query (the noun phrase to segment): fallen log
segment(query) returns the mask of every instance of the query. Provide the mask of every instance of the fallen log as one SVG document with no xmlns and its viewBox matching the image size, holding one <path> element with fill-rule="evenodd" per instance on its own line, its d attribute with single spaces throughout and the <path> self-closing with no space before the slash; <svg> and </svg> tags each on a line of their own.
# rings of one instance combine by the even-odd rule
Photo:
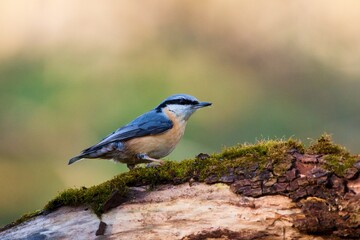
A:
<svg viewBox="0 0 360 240">
<path fill-rule="evenodd" d="M 352 155 L 342 147 L 333 143 L 328 135 L 324 135 L 308 147 L 295 140 L 262 141 L 252 145 L 242 145 L 224 149 L 222 153 L 210 155 L 200 153 L 196 158 L 179 162 L 168 162 L 163 166 L 151 168 L 137 168 L 117 176 L 113 179 L 94 187 L 65 190 L 47 204 L 44 209 L 25 216 L 14 223 L 4 227 L 0 232 L 0 239 L 92 239 L 96 237 L 115 239 L 274 239 L 360 239 L 360 155 Z"/>
</svg>

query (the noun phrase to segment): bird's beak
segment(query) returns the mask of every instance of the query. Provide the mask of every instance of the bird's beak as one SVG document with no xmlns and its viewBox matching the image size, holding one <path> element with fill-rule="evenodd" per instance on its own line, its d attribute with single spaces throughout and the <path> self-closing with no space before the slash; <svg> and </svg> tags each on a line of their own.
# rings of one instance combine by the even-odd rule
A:
<svg viewBox="0 0 360 240">
<path fill-rule="evenodd" d="M 209 102 L 201 102 L 195 106 L 196 109 L 205 107 L 210 106 L 213 104 Z"/>
</svg>

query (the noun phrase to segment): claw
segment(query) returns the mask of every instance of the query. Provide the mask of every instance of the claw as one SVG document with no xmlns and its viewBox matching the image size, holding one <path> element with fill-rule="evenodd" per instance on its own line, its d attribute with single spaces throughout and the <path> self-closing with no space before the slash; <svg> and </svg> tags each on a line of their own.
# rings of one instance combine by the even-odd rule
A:
<svg viewBox="0 0 360 240">
<path fill-rule="evenodd" d="M 160 166 L 161 165 L 163 164 L 159 164 L 152 162 L 147 164 L 146 163 L 146 168 L 156 168 Z"/>
<path fill-rule="evenodd" d="M 147 160 L 151 162 L 155 162 L 160 164 L 161 165 L 165 164 L 164 163 L 164 161 L 162 161 L 162 160 L 149 157 L 147 154 L 137 154 L 137 156 L 136 157 L 141 160 Z"/>
<path fill-rule="evenodd" d="M 136 164 L 127 164 L 127 166 L 129 169 L 130 170 L 134 169 L 135 165 Z"/>
</svg>

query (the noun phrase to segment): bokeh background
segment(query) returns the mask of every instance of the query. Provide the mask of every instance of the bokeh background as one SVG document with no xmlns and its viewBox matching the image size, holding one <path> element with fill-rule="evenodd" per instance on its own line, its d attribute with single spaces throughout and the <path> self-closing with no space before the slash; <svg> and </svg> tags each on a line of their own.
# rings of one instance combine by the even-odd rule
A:
<svg viewBox="0 0 360 240">
<path fill-rule="evenodd" d="M 168 95 L 175 93 L 187 93 L 214 103 L 213 107 L 201 110 L 190 119 L 185 136 L 178 147 L 167 159 L 178 160 L 191 157 L 200 152 L 218 152 L 223 147 L 264 138 L 296 137 L 307 143 L 324 132 L 332 133 L 336 142 L 344 145 L 354 153 L 360 153 L 360 67 L 360 2 L 356 0 L 340 1 L 240 1 L 236 0 L 214 1 L 156 1 L 80 1 L 2 0 L 0 6 L 0 225 L 8 223 L 26 212 L 39 209 L 60 191 L 70 187 L 89 186 L 100 183 L 126 170 L 124 166 L 107 161 L 89 160 L 68 166 L 68 159 L 122 125 L 155 106 Z"/>
</svg>

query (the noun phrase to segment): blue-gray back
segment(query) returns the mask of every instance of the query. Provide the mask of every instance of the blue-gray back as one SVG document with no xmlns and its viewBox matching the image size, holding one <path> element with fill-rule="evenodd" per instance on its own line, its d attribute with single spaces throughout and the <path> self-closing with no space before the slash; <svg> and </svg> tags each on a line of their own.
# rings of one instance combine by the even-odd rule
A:
<svg viewBox="0 0 360 240">
<path fill-rule="evenodd" d="M 168 130 L 174 127 L 172 123 L 163 112 L 154 109 L 138 117 L 134 120 L 128 124 L 118 129 L 110 134 L 97 144 L 89 148 L 84 150 L 83 153 L 94 150 L 113 142 L 121 141 L 125 141 L 133 138 L 159 134 Z"/>
</svg>

